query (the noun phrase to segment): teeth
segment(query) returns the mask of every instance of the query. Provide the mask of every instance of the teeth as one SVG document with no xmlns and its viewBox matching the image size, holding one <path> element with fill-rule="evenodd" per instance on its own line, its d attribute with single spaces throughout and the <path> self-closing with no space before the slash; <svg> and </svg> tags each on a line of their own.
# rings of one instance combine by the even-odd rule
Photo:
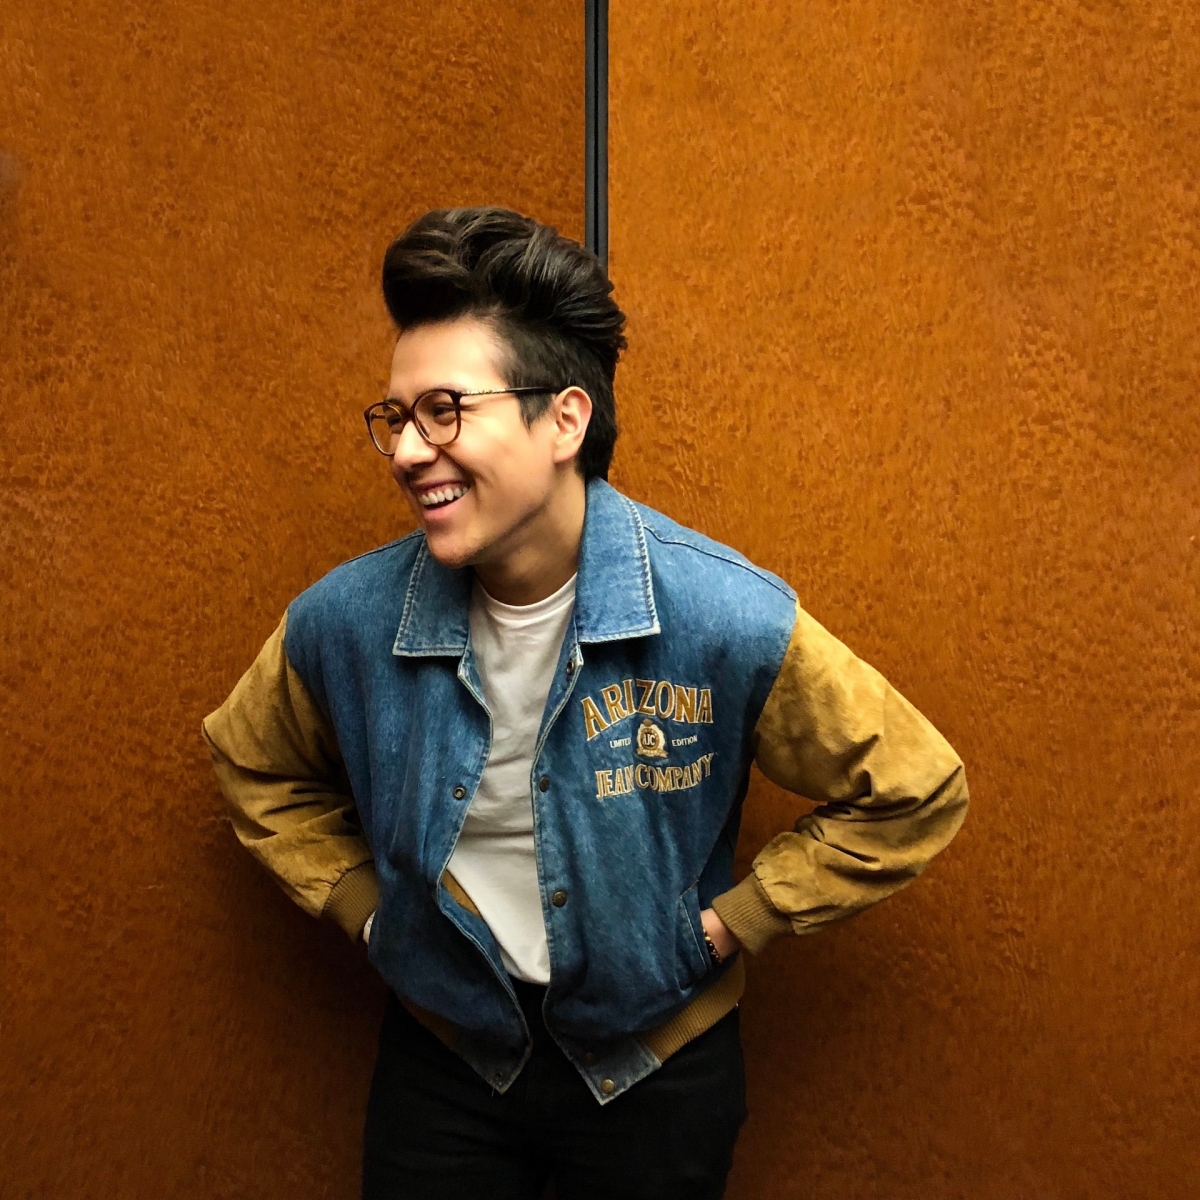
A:
<svg viewBox="0 0 1200 1200">
<path fill-rule="evenodd" d="M 468 485 L 456 484 L 420 494 L 420 502 L 425 507 L 433 507 L 459 498 L 469 490 Z"/>
</svg>

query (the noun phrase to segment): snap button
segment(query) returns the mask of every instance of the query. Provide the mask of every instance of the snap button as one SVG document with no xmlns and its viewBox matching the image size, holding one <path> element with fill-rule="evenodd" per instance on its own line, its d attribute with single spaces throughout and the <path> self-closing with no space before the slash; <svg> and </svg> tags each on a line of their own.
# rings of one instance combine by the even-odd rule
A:
<svg viewBox="0 0 1200 1200">
<path fill-rule="evenodd" d="M 611 1095 L 615 1090 L 615 1084 L 612 1079 L 606 1078 L 600 1082 L 600 1090 L 606 1095 Z"/>
<path fill-rule="evenodd" d="M 453 797 L 457 800 L 461 800 L 465 798 L 466 794 L 466 789 L 460 785 L 453 788 Z"/>
<path fill-rule="evenodd" d="M 548 776 L 544 775 L 540 778 L 538 786 L 540 791 L 544 793 L 550 788 L 550 781 Z"/>
<path fill-rule="evenodd" d="M 591 1051 L 587 1051 L 584 1055 L 584 1064 L 588 1066 L 594 1066 L 597 1060 L 597 1057 L 595 1053 Z"/>
<path fill-rule="evenodd" d="M 573 659 L 568 661 L 566 668 L 566 673 L 568 677 L 573 675 L 575 668 L 575 663 Z"/>
<path fill-rule="evenodd" d="M 552 904 L 556 907 L 561 908 L 567 903 L 568 895 L 566 891 L 562 890 L 558 890 L 553 893 L 551 900 Z"/>
<path fill-rule="evenodd" d="M 505 1077 L 503 1072 L 496 1072 L 493 1076 L 494 1083 L 499 1084 L 503 1083 Z"/>
</svg>

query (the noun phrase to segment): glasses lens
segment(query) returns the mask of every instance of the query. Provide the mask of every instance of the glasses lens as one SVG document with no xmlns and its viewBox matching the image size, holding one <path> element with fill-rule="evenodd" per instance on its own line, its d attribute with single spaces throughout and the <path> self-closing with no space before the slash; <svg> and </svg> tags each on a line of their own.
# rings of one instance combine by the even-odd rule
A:
<svg viewBox="0 0 1200 1200">
<path fill-rule="evenodd" d="M 390 456 L 394 453 L 406 420 L 402 411 L 390 405 L 379 405 L 372 413 L 370 421 L 370 429 L 373 440 L 380 451 Z"/>
<path fill-rule="evenodd" d="M 458 407 L 453 397 L 446 392 L 434 391 L 422 395 L 418 400 L 414 410 L 414 417 L 429 442 L 435 445 L 443 445 L 453 441 L 457 435 L 459 428 L 459 418 Z"/>
</svg>

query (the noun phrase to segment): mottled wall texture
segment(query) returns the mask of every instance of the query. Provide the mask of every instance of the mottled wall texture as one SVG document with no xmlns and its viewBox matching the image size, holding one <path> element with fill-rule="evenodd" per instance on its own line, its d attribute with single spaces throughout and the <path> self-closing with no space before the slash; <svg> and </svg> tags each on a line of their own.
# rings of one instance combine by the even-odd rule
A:
<svg viewBox="0 0 1200 1200">
<path fill-rule="evenodd" d="M 391 344 L 376 279 L 384 246 L 416 214 L 443 203 L 505 202 L 582 234 L 583 17 L 576 2 L 488 5 L 476 0 L 241 4 L 4 0 L 0 14 L 0 760 L 3 1009 L 0 1018 L 0 1195 L 58 1200 L 346 1197 L 357 1194 L 359 1139 L 383 991 L 366 963 L 338 930 L 307 920 L 235 844 L 207 763 L 198 723 L 229 691 L 294 594 L 338 562 L 410 528 L 385 463 L 368 445 L 360 411 L 385 389 Z"/>
<path fill-rule="evenodd" d="M 624 430 L 614 482 L 790 579 L 809 610 L 885 674 L 944 730 L 966 761 L 974 805 L 960 838 L 911 890 L 836 931 L 773 947 L 754 962 L 744 1011 L 752 1113 L 739 1148 L 730 1197 L 760 1200 L 1193 1200 L 1200 1188 L 1200 804 L 1200 486 L 1197 402 L 1200 367 L 1200 8 L 1191 0 L 957 2 L 676 0 L 654 5 L 612 0 L 612 270 L 631 317 L 631 350 L 618 378 Z M 803 807 L 757 780 L 741 845 L 746 858 Z"/>
</svg>

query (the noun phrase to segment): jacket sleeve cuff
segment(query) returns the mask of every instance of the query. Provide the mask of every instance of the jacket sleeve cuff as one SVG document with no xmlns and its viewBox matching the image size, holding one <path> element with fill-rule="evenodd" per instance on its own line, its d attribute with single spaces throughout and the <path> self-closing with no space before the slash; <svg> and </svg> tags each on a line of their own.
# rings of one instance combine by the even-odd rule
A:
<svg viewBox="0 0 1200 1200">
<path fill-rule="evenodd" d="M 374 862 L 367 860 L 343 874 L 331 891 L 322 911 L 322 916 L 333 920 L 355 941 L 359 940 L 366 921 L 377 908 L 379 901 L 379 887 Z"/>
<path fill-rule="evenodd" d="M 712 908 L 748 951 L 756 954 L 777 936 L 793 931 L 789 918 L 773 906 L 756 875 L 752 872 L 729 891 L 712 900 Z"/>
</svg>

